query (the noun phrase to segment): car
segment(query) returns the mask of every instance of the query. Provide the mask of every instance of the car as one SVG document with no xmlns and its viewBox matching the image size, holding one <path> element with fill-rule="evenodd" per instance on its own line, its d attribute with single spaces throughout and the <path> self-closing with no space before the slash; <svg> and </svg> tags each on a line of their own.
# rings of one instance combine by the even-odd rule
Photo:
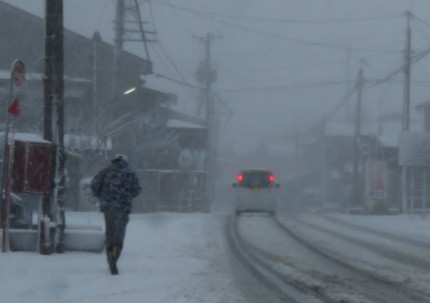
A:
<svg viewBox="0 0 430 303">
<path fill-rule="evenodd" d="M 276 214 L 278 189 L 281 186 L 277 183 L 275 183 L 275 175 L 271 170 L 265 169 L 245 169 L 247 170 L 242 170 L 237 174 L 236 181 L 232 185 L 235 189 L 235 215 L 239 216 L 244 212 L 266 212 L 273 216 Z"/>
</svg>

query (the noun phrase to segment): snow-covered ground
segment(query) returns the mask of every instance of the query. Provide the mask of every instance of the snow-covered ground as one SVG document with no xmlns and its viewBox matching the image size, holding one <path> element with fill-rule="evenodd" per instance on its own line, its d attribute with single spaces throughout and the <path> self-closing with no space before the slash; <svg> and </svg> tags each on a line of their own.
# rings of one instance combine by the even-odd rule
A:
<svg viewBox="0 0 430 303">
<path fill-rule="evenodd" d="M 114 276 L 109 275 L 104 253 L 74 252 L 44 256 L 34 252 L 8 252 L 0 255 L 0 288 L 1 302 L 41 302 L 45 303 L 58 302 L 70 303 L 75 302 L 107 303 L 112 302 L 148 302 L 155 303 L 205 302 L 210 303 L 233 302 L 247 302 L 246 295 L 240 287 L 234 273 L 234 266 L 224 239 L 225 214 L 197 214 L 155 213 L 153 214 L 133 214 L 129 223 L 123 255 L 119 263 L 120 275 Z M 349 216 L 335 215 L 340 219 L 369 228 L 422 241 L 430 242 L 430 218 L 403 215 L 393 216 Z M 80 215 L 79 219 L 86 221 L 81 223 L 102 224 L 101 216 Z M 326 220 L 320 221 L 327 229 L 333 224 Z M 383 259 L 373 255 L 374 261 L 384 263 Z M 412 272 L 408 272 L 408 276 L 413 280 Z M 417 278 L 424 278 L 417 272 Z"/>
<path fill-rule="evenodd" d="M 120 273 L 117 277 L 110 275 L 104 253 L 70 252 L 46 256 L 33 252 L 12 252 L 0 254 L 0 290 L 1 302 L 73 303 L 144 302 L 159 303 L 176 302 L 205 302 L 210 303 L 233 302 L 247 302 L 236 286 L 223 236 L 224 228 L 224 217 L 219 215 L 201 214 L 180 214 L 158 213 L 156 214 L 133 214 L 129 223 L 123 253 L 118 265 Z M 84 215 L 80 218 L 75 218 L 70 213 L 68 221 L 72 224 L 81 218 L 81 223 L 102 224 L 102 217 Z"/>
<path fill-rule="evenodd" d="M 343 260 L 356 267 L 372 273 L 384 279 L 397 282 L 409 288 L 428 293 L 428 286 L 430 282 L 430 264 L 429 260 L 430 234 L 430 217 L 419 215 L 397 215 L 377 216 L 341 215 L 337 214 L 328 216 L 314 215 L 304 215 L 293 218 L 281 218 L 281 221 L 300 237 L 317 246 L 324 252 Z"/>
</svg>

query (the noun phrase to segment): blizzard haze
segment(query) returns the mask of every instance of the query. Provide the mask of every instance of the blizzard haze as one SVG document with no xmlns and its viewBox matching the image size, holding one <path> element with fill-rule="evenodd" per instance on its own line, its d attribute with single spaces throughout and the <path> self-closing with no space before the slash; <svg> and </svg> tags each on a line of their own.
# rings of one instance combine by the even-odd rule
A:
<svg viewBox="0 0 430 303">
<path fill-rule="evenodd" d="M 105 255 L 72 251 L 46 256 L 30 251 L 11 252 L 0 256 L 2 302 L 136 302 L 277 303 L 259 298 L 261 283 L 243 278 L 241 263 L 233 257 L 228 246 L 235 222 L 242 244 L 295 280 L 305 279 L 310 290 L 336 293 L 338 286 L 352 293 L 352 299 L 338 302 L 364 302 L 368 290 L 386 302 L 405 289 L 411 292 L 418 291 L 429 298 L 430 266 L 427 262 L 429 235 L 428 168 L 415 170 L 423 184 L 420 193 L 423 203 L 410 194 L 411 214 L 407 214 L 400 190 L 399 137 L 404 98 L 404 72 L 407 25 L 411 28 L 410 130 L 423 132 L 423 113 L 416 108 L 429 100 L 430 68 L 430 0 L 217 0 L 138 0 L 145 30 L 157 32 L 148 48 L 154 74 L 143 76 L 144 85 L 159 92 L 174 94 L 178 97 L 174 110 L 204 120 L 202 82 L 197 81 L 196 68 L 209 56 L 203 40 L 210 36 L 210 64 L 218 75 L 210 90 L 215 99 L 216 145 L 212 151 L 203 122 L 187 129 L 190 147 L 163 133 L 169 116 L 148 110 L 148 115 L 161 125 L 146 121 L 146 104 L 131 103 L 127 113 L 110 124 L 119 125 L 113 149 L 91 146 L 96 139 L 99 114 L 99 104 L 95 93 L 91 110 L 85 111 L 70 101 L 70 120 L 83 128 L 80 139 L 88 135 L 90 144 L 73 155 L 67 177 L 75 182 L 69 198 L 75 208 L 66 213 L 68 226 L 87 219 L 99 227 L 105 224 L 87 185 L 95 174 L 80 166 L 85 160 L 93 171 L 109 162 L 108 154 L 122 148 L 133 154 L 130 162 L 146 183 L 129 223 L 123 253 L 119 265 L 120 275 L 113 277 L 108 271 Z M 115 0 L 64 0 L 64 28 L 89 38 L 99 31 L 103 41 L 114 45 Z M 345 268 L 333 274 L 320 268 L 330 266 L 332 261 L 316 262 L 300 252 L 308 249 L 286 231 L 286 227 L 333 256 L 368 271 L 366 275 L 354 273 L 355 280 L 341 275 Z M 40 17 L 45 19 L 45 0 L 0 0 Z M 257 183 L 245 182 L 245 172 L 232 187 L 239 170 L 262 168 L 273 170 Z M 146 59 L 143 43 L 124 41 L 124 49 Z M 198 151 L 202 165 L 180 165 L 180 155 L 192 149 L 191 162 Z M 361 134 L 354 133 L 359 98 L 361 102 Z M 94 82 L 84 80 L 89 96 L 98 89 Z M 377 283 L 372 272 L 399 284 Z M 249 209 L 237 208 L 239 201 L 254 202 Z M 93 129 L 86 134 L 88 127 L 78 124 L 85 119 Z M 359 95 L 359 70 L 364 76 Z M 133 101 L 148 101 L 135 94 Z M 268 201 L 274 208 L 260 209 Z M 139 119 L 128 121 L 137 111 Z M 269 214 L 254 214 L 256 208 Z M 85 96 L 79 104 L 89 105 Z M 411 172 L 411 188 L 416 185 Z M 371 191 L 381 196 L 368 196 Z M 148 157 L 143 151 L 151 149 Z"/>
<path fill-rule="evenodd" d="M 141 1 L 146 30 L 156 30 L 158 43 L 150 43 L 150 57 L 154 64 L 154 72 L 192 84 L 196 84 L 194 74 L 198 63 L 204 59 L 204 48 L 199 38 L 211 32 L 215 37 L 212 41 L 212 65 L 218 72 L 218 78 L 212 88 L 223 101 L 220 134 L 220 150 L 231 149 L 240 153 L 258 149 L 259 145 L 269 142 L 273 152 L 288 152 L 288 137 L 297 130 L 304 131 L 312 127 L 342 100 L 347 90 L 354 85 L 359 68 L 363 68 L 365 80 L 373 81 L 382 79 L 401 66 L 404 60 L 406 18 L 404 13 L 409 10 L 416 17 L 411 20 L 413 51 L 420 52 L 428 47 L 428 35 L 430 21 L 425 13 L 430 10 L 430 3 L 426 1 L 387 0 L 375 1 L 332 0 L 282 1 L 278 0 L 260 1 L 239 0 L 233 1 L 162 1 Z M 65 27 L 88 37 L 98 30 L 104 41 L 113 42 L 113 22 L 116 1 L 111 0 L 65 0 L 64 5 Z M 364 119 L 374 120 L 382 114 L 401 111 L 403 94 L 402 80 L 404 76 L 400 72 L 390 80 L 371 88 L 366 88 L 363 94 L 363 105 Z M 422 117 L 413 110 L 417 104 L 427 100 L 425 84 L 429 74 L 429 60 L 425 57 L 412 67 L 411 115 L 417 120 Z M 196 114 L 197 104 L 195 90 L 160 79 L 162 88 L 178 95 L 182 108 L 192 114 Z M 7 0 L 7 2 L 40 16 L 44 16 L 44 0 Z M 340 108 L 332 118 L 352 121 L 355 95 L 351 95 L 348 103 Z M 124 48 L 138 55 L 143 55 L 143 45 L 126 42 Z M 158 80 L 148 79 L 149 84 Z"/>
</svg>

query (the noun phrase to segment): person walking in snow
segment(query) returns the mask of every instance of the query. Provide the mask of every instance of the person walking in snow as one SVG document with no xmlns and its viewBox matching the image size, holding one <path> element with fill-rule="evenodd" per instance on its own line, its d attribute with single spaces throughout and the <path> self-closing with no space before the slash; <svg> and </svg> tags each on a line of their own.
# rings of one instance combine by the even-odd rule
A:
<svg viewBox="0 0 430 303">
<path fill-rule="evenodd" d="M 107 259 L 110 271 L 113 276 L 118 274 L 117 262 L 120 256 L 123 246 L 127 225 L 132 208 L 132 202 L 133 198 L 137 197 L 141 191 L 141 187 L 137 176 L 128 164 L 126 156 L 120 154 L 111 159 L 111 164 L 98 172 L 91 182 L 91 191 L 100 201 L 100 210 L 104 215 L 106 227 L 106 238 L 105 242 Z"/>
</svg>

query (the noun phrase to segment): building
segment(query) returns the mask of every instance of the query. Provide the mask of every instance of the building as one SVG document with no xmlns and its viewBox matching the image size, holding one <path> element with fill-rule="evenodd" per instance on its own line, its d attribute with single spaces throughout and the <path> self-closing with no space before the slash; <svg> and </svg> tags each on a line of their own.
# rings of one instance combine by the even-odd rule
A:
<svg viewBox="0 0 430 303">
<path fill-rule="evenodd" d="M 290 200 L 300 200 L 301 208 L 316 209 L 334 208 L 345 211 L 370 211 L 374 212 L 392 209 L 400 210 L 402 206 L 401 181 L 400 183 L 401 169 L 399 162 L 399 137 L 402 126 L 401 114 L 391 114 L 380 117 L 377 121 L 367 121 L 363 123 L 358 138 L 354 137 L 355 131 L 354 126 L 351 122 L 330 120 L 304 135 L 298 139 L 297 155 L 289 159 L 290 166 L 294 167 L 289 176 Z M 411 121 L 413 128 L 417 128 L 416 121 Z"/>
<path fill-rule="evenodd" d="M 152 72 L 151 62 L 124 50 L 116 58 L 114 46 L 103 41 L 97 31 L 90 39 L 64 28 L 64 103 L 65 119 L 64 123 L 67 158 L 66 165 L 67 177 L 66 206 L 72 209 L 87 209 L 95 206 L 80 198 L 82 186 L 86 184 L 81 180 L 86 180 L 102 167 L 113 153 L 122 152 L 129 154 L 129 158 L 141 169 L 145 169 L 159 157 L 148 159 L 152 155 L 148 151 L 148 139 L 167 143 L 170 131 L 166 122 L 174 116 L 183 121 L 193 121 L 192 117 L 172 110 L 171 106 L 177 102 L 175 95 L 152 89 L 145 85 L 144 77 Z M 7 108 L 8 93 L 11 63 L 16 59 L 22 60 L 26 67 L 27 79 L 20 91 L 21 115 L 14 121 L 15 131 L 43 134 L 43 114 L 44 102 L 43 77 L 45 66 L 45 20 L 0 1 L 0 94 L 3 103 L 3 108 Z M 5 128 L 4 122 L 7 111 L 0 111 L 0 128 Z M 113 77 L 114 70 L 113 63 L 118 58 L 118 77 Z M 144 201 L 140 201 L 140 209 L 144 211 Z M 162 131 L 156 133 L 151 131 L 157 128 Z M 167 169 L 161 165 L 156 169 Z M 176 129 L 174 136 L 180 136 Z"/>
</svg>

